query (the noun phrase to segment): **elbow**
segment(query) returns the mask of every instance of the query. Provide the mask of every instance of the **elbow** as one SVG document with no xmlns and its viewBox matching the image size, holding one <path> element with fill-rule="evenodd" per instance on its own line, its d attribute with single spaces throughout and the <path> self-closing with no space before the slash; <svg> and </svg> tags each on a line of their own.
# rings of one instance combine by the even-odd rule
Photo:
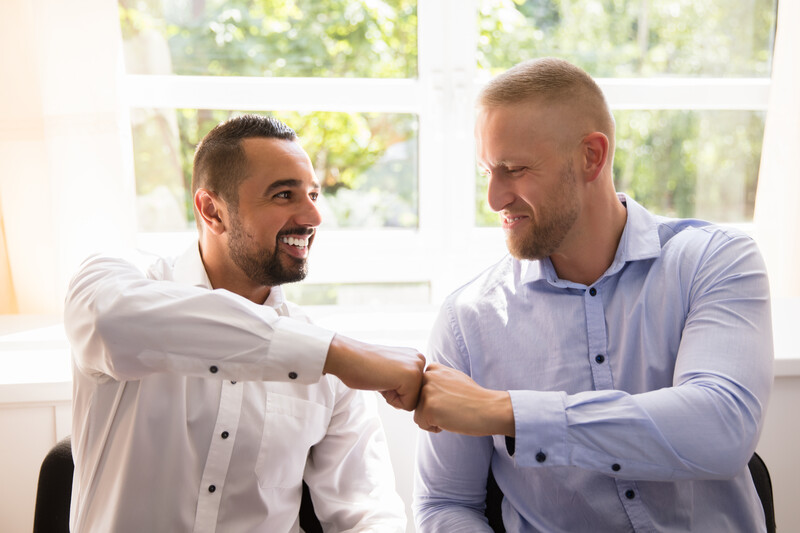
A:
<svg viewBox="0 0 800 533">
<path fill-rule="evenodd" d="M 93 291 L 86 288 L 71 286 L 65 300 L 64 317 L 64 330 L 72 352 L 75 365 L 82 374 L 96 378 L 116 376 L 115 362 L 108 347 L 112 339 L 119 339 L 127 321 L 121 320 L 117 309 L 119 296 L 104 301 L 94 296 Z"/>
<path fill-rule="evenodd" d="M 716 453 L 714 458 L 707 461 L 703 466 L 702 470 L 705 474 L 705 478 L 724 480 L 733 478 L 740 474 L 746 467 L 754 452 L 755 447 L 748 445 L 742 445 L 738 446 L 732 446 L 727 450 L 720 453 Z"/>
<path fill-rule="evenodd" d="M 708 431 L 714 431 L 714 435 L 709 435 L 704 449 L 699 451 L 701 455 L 694 460 L 695 469 L 703 473 L 705 477 L 712 479 L 729 479 L 739 475 L 749 462 L 755 450 L 760 435 L 762 408 L 761 404 L 753 395 L 744 401 L 742 395 L 724 394 L 725 400 L 718 409 L 720 423 L 715 425 L 715 429 L 709 428 Z"/>
</svg>

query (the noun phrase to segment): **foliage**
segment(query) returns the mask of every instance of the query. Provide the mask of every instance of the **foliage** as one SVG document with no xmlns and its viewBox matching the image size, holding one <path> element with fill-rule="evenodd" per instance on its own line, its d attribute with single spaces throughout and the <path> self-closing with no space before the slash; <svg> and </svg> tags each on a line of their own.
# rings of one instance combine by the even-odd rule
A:
<svg viewBox="0 0 800 533">
<path fill-rule="evenodd" d="M 176 0 L 166 5 L 159 0 L 121 0 L 119 12 L 126 48 L 127 70 L 131 73 L 172 73 L 186 75 L 205 75 L 404 78 L 416 76 L 416 2 L 405 0 L 355 2 L 351 0 L 232 0 Z M 360 114 L 271 112 L 298 132 L 323 186 L 323 202 L 334 217 L 327 223 L 342 226 L 417 226 L 417 118 L 409 115 L 365 113 Z M 189 194 L 192 154 L 197 143 L 216 123 L 242 111 L 185 110 L 136 111 L 141 118 L 133 117 L 137 192 L 142 199 L 160 192 L 166 185 L 182 205 L 188 221 L 193 217 Z M 182 167 L 182 180 L 174 179 L 176 167 Z"/>
<path fill-rule="evenodd" d="M 410 0 L 118 0 L 128 72 L 184 75 L 407 78 L 417 76 L 417 2 Z M 495 74 L 525 59 L 554 55 L 573 61 L 596 77 L 766 77 L 770 74 L 776 0 L 737 2 L 713 0 L 479 0 L 477 66 L 483 75 Z M 663 111 L 616 111 L 617 143 L 614 171 L 616 186 L 653 210 L 666 215 L 703 217 L 725 222 L 751 219 L 765 115 L 752 111 Z M 336 226 L 416 226 L 418 222 L 417 119 L 410 115 L 279 112 L 274 114 L 298 131 L 323 184 L 324 202 Z M 181 202 L 181 219 L 192 218 L 191 202 L 186 193 L 191 174 L 191 159 L 195 144 L 209 128 L 235 111 L 203 110 L 133 110 L 137 191 L 141 199 L 162 203 L 165 189 Z M 476 192 L 477 224 L 494 225 L 497 219 L 485 203 L 485 179 L 478 177 Z M 165 222 L 143 216 L 144 223 L 163 230 Z"/>
<path fill-rule="evenodd" d="M 754 0 L 750 2 L 731 2 L 707 0 L 484 0 L 480 2 L 478 67 L 494 75 L 523 60 L 554 55 L 572 61 L 596 77 L 698 76 L 703 77 L 768 77 L 770 71 L 775 19 L 775 0 Z M 613 169 L 616 186 L 656 212 L 666 215 L 738 222 L 751 219 L 753 208 L 764 123 L 764 113 L 747 111 L 615 111 L 617 147 Z M 495 225 L 497 218 L 485 203 L 486 178 L 477 178 L 476 205 L 479 225 Z"/>
</svg>

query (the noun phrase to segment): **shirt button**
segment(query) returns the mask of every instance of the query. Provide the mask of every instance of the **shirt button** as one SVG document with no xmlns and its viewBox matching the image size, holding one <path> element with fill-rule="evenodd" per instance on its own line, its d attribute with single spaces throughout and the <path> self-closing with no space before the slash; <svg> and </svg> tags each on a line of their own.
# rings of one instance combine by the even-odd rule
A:
<svg viewBox="0 0 800 533">
<path fill-rule="evenodd" d="M 212 365 L 209 369 L 210 372 L 213 373 L 217 373 L 218 371 L 218 367 L 214 365 Z"/>
<path fill-rule="evenodd" d="M 599 354 L 595 357 L 595 361 L 599 364 L 601 364 L 603 363 L 605 359 L 604 355 L 600 354 Z"/>
<path fill-rule="evenodd" d="M 625 493 L 626 498 L 631 500 L 635 498 L 635 493 L 634 491 L 629 489 Z"/>
<path fill-rule="evenodd" d="M 536 454 L 535 458 L 537 462 L 542 463 L 546 460 L 547 457 L 545 453 L 541 451 Z"/>
<path fill-rule="evenodd" d="M 221 436 L 223 439 L 227 439 L 229 436 L 229 432 L 225 431 L 224 430 L 221 434 Z"/>
<path fill-rule="evenodd" d="M 208 487 L 208 490 L 210 493 L 214 493 L 216 489 L 215 484 L 214 486 L 213 484 Z"/>
<path fill-rule="evenodd" d="M 597 293 L 596 289 L 593 286 L 589 291 L 590 295 L 594 297 Z"/>
<path fill-rule="evenodd" d="M 622 467 L 618 464 L 616 463 L 611 466 L 612 470 L 616 472 L 620 470 L 621 468 Z"/>
<path fill-rule="evenodd" d="M 293 380 L 297 378 L 298 376 L 296 372 L 289 372 L 288 377 Z"/>
</svg>

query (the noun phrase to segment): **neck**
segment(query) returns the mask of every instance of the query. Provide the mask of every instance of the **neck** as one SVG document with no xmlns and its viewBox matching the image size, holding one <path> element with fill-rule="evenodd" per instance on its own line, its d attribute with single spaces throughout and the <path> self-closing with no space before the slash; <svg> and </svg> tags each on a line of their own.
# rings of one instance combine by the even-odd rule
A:
<svg viewBox="0 0 800 533">
<path fill-rule="evenodd" d="M 213 289 L 224 289 L 239 295 L 259 305 L 263 304 L 269 296 L 271 287 L 260 285 L 249 279 L 221 248 L 220 244 L 215 241 L 200 238 L 200 256 Z"/>
<path fill-rule="evenodd" d="M 601 277 L 613 262 L 627 219 L 627 210 L 611 188 L 608 193 L 599 198 L 595 197 L 585 206 L 580 220 L 576 222 L 576 226 L 569 237 L 569 242 L 550 257 L 559 278 L 586 285 L 591 285 Z"/>
</svg>

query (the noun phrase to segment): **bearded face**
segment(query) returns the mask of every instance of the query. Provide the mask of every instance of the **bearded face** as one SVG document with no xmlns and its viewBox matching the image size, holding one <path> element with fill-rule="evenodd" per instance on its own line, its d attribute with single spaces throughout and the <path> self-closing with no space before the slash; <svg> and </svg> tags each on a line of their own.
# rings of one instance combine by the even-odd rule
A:
<svg viewBox="0 0 800 533">
<path fill-rule="evenodd" d="M 259 246 L 254 237 L 246 231 L 237 213 L 232 211 L 230 219 L 229 250 L 231 259 L 246 275 L 252 281 L 260 285 L 269 287 L 299 281 L 305 278 L 307 274 L 307 252 L 300 254 L 287 253 L 281 248 L 290 246 L 307 251 L 309 245 L 313 238 L 314 229 L 310 228 L 286 228 L 278 233 L 275 242 L 271 247 Z"/>
<path fill-rule="evenodd" d="M 567 163 L 562 170 L 560 178 L 546 199 L 538 204 L 535 213 L 531 208 L 526 215 L 530 217 L 530 222 L 521 228 L 506 230 L 506 243 L 511 254 L 518 259 L 538 260 L 552 255 L 559 247 L 577 220 L 579 212 L 579 203 L 575 193 L 576 177 L 571 164 Z"/>
</svg>

